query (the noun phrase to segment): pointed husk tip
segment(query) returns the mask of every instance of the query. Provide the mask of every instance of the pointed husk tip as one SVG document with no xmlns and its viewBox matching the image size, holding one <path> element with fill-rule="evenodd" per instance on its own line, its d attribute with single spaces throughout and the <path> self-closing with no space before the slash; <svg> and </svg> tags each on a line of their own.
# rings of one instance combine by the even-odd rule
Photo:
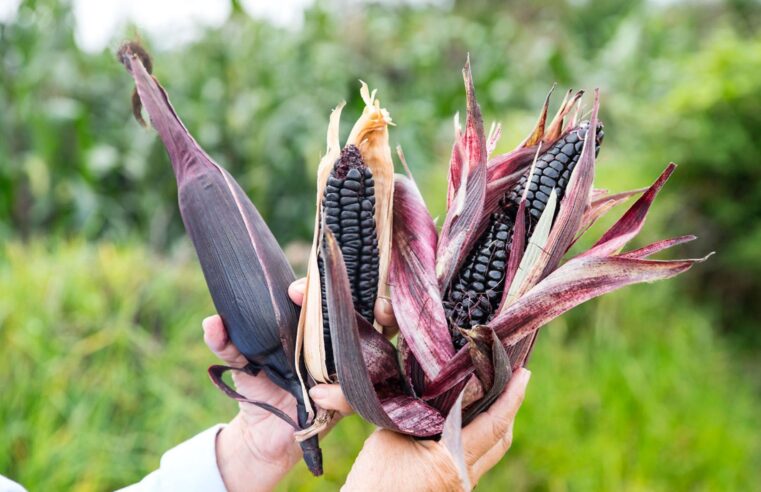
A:
<svg viewBox="0 0 761 492">
<path fill-rule="evenodd" d="M 121 45 L 117 53 L 117 59 L 124 65 L 128 72 L 132 73 L 132 62 L 137 59 L 144 67 L 150 75 L 153 71 L 153 64 L 152 59 L 146 50 L 136 41 L 127 41 Z M 136 88 L 133 92 L 131 101 L 133 114 L 134 118 L 145 128 L 147 125 L 142 115 L 142 102 Z"/>
</svg>

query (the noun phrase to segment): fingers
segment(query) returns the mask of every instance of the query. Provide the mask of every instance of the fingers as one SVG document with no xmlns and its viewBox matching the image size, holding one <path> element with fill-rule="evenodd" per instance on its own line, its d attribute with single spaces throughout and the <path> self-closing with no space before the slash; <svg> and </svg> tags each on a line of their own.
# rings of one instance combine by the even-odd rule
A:
<svg viewBox="0 0 761 492">
<path fill-rule="evenodd" d="M 306 285 L 306 278 L 302 277 L 291 283 L 288 289 L 288 293 L 290 298 L 296 305 L 301 306 L 304 298 Z"/>
<path fill-rule="evenodd" d="M 232 343 L 229 338 L 221 318 L 217 315 L 205 318 L 202 323 L 205 342 L 212 352 L 226 364 L 233 367 L 244 367 L 247 363 L 245 358 Z"/>
<path fill-rule="evenodd" d="M 383 297 L 379 297 L 376 301 L 374 308 L 374 315 L 375 319 L 380 325 L 384 327 L 384 335 L 391 339 L 398 331 L 397 323 L 391 303 L 390 299 Z M 303 303 L 306 285 L 306 278 L 300 278 L 289 285 L 288 292 L 289 296 L 296 305 L 301 306 Z"/>
<path fill-rule="evenodd" d="M 336 411 L 345 416 L 353 413 L 353 409 L 351 408 L 338 384 L 318 384 L 310 389 L 309 393 L 311 397 L 317 405 L 327 410 L 331 410 Z"/>
<path fill-rule="evenodd" d="M 514 424 L 511 424 L 508 430 L 499 441 L 473 464 L 470 467 L 470 473 L 473 484 L 477 483 L 481 477 L 498 463 L 504 456 L 512 444 Z"/>
<path fill-rule="evenodd" d="M 514 373 L 504 392 L 492 405 L 487 411 L 480 415 L 463 429 L 462 436 L 466 461 L 470 466 L 501 441 L 507 444 L 503 452 L 509 447 L 511 436 L 508 440 L 508 435 L 511 431 L 513 422 L 520 406 L 523 401 L 526 389 L 531 373 L 526 369 L 521 368 Z"/>
<path fill-rule="evenodd" d="M 374 317 L 377 322 L 384 327 L 384 335 L 389 338 L 393 337 L 398 331 L 398 327 L 393 308 L 390 299 L 383 297 L 379 297 L 376 301 L 374 308 Z"/>
</svg>

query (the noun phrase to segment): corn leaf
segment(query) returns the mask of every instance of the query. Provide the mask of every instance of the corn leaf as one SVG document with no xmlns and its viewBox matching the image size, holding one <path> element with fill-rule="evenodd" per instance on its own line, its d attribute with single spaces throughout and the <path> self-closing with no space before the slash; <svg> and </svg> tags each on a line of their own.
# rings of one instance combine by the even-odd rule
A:
<svg viewBox="0 0 761 492">
<path fill-rule="evenodd" d="M 490 324 L 506 346 L 512 345 L 556 317 L 585 301 L 633 283 L 649 282 L 670 278 L 687 270 L 696 262 L 703 259 L 659 261 L 620 257 L 579 256 L 570 260 L 552 273 L 494 319 Z"/>
<path fill-rule="evenodd" d="M 596 139 L 599 105 L 599 91 L 596 89 L 593 109 L 591 114 L 589 127 L 581 155 L 578 162 L 573 171 L 564 197 L 562 201 L 544 251 L 539 261 L 544 265 L 540 279 L 555 269 L 573 241 L 580 227 L 583 215 L 588 206 L 594 177 L 594 171 Z"/>
<path fill-rule="evenodd" d="M 546 97 L 537 122 L 534 128 L 527 138 L 518 147 L 532 147 L 537 145 L 542 141 L 544 137 L 550 101 L 552 94 L 556 88 L 556 84 L 553 84 Z"/>
<path fill-rule="evenodd" d="M 491 127 L 487 138 L 486 147 L 487 157 L 491 155 L 494 151 L 501 136 L 502 131 L 502 127 L 500 123 L 493 122 Z M 488 162 L 487 165 L 488 168 Z"/>
<path fill-rule="evenodd" d="M 448 330 L 440 293 L 434 271 L 435 267 L 436 233 L 435 226 L 413 181 L 398 174 L 396 182 L 394 213 L 393 245 L 390 270 L 391 296 L 400 330 L 412 353 L 427 377 L 434 378 L 455 353 Z"/>
<path fill-rule="evenodd" d="M 488 333 L 489 341 L 489 353 L 491 357 L 490 361 L 493 371 L 493 378 L 490 385 L 486 386 L 486 391 L 483 397 L 472 405 L 468 407 L 463 418 L 465 426 L 474 419 L 474 418 L 484 411 L 501 395 L 512 376 L 511 362 L 505 348 L 492 328 L 487 326 L 479 327 Z"/>
<path fill-rule="evenodd" d="M 525 213 L 526 200 L 522 199 L 519 204 L 511 242 L 510 253 L 506 269 L 504 282 L 505 288 L 503 292 L 503 297 L 500 302 L 500 306 L 504 306 L 519 269 L 521 261 L 525 254 L 526 226 L 526 211 Z"/>
<path fill-rule="evenodd" d="M 462 153 L 460 160 L 464 163 L 461 175 L 467 178 L 460 181 L 450 205 L 442 228 L 436 254 L 436 272 L 439 288 L 443 292 L 448 285 L 467 252 L 478 237 L 479 227 L 482 223 L 486 191 L 487 163 L 486 144 L 482 118 L 475 94 L 469 61 L 463 70 L 467 99 L 467 113 L 466 130 L 463 138 L 455 141 L 455 151 Z"/>
<path fill-rule="evenodd" d="M 569 89 L 561 105 L 549 126 L 544 136 L 544 142 L 547 143 L 557 140 L 563 132 L 564 119 L 581 99 L 584 93 L 583 91 L 578 91 L 572 96 L 572 91 Z"/>
<path fill-rule="evenodd" d="M 600 238 L 594 246 L 582 255 L 587 256 L 603 256 L 613 254 L 621 249 L 634 237 L 638 234 L 644 224 L 648 211 L 658 193 L 677 167 L 674 163 L 670 163 L 658 178 L 612 227 Z"/>
<path fill-rule="evenodd" d="M 450 411 L 444 424 L 442 434 L 441 443 L 447 450 L 450 454 L 455 464 L 463 491 L 470 491 L 472 488 L 465 459 L 465 455 L 462 438 L 462 409 L 463 393 L 460 393 Z"/>
<path fill-rule="evenodd" d="M 545 208 L 538 222 L 521 259 L 520 265 L 511 284 L 502 309 L 511 304 L 519 296 L 535 284 L 544 266 L 541 260 L 550 234 L 557 201 L 557 190 L 553 188 Z"/>
<path fill-rule="evenodd" d="M 649 257 L 654 254 L 666 249 L 695 240 L 697 237 L 693 235 L 686 235 L 664 240 L 661 240 L 638 249 L 634 250 L 618 255 L 620 257 L 625 258 L 644 259 Z"/>
<path fill-rule="evenodd" d="M 448 208 L 460 191 L 463 176 L 469 176 L 479 164 L 486 162 L 488 154 L 481 112 L 475 96 L 475 92 L 470 65 L 469 55 L 462 71 L 466 89 L 466 119 L 465 132 L 461 134 L 457 122 L 455 126 L 456 141 L 453 147 L 449 170 L 448 191 Z M 490 138 L 496 138 L 491 133 Z M 495 143 L 496 139 L 489 142 Z M 458 148 L 462 147 L 462 153 Z"/>
<path fill-rule="evenodd" d="M 613 208 L 629 199 L 630 197 L 644 193 L 648 188 L 641 188 L 643 189 L 632 190 L 615 194 L 610 194 L 603 190 L 594 190 L 590 196 L 590 203 L 583 215 L 579 231 L 569 247 L 569 249 L 581 238 L 598 219 L 606 214 Z"/>
<path fill-rule="evenodd" d="M 526 171 L 531 164 L 536 153 L 537 146 L 525 148 L 520 148 L 505 154 L 501 154 L 491 158 L 487 164 L 487 205 L 490 200 L 494 200 L 493 195 L 498 200 L 505 192 L 512 188 Z"/>
</svg>

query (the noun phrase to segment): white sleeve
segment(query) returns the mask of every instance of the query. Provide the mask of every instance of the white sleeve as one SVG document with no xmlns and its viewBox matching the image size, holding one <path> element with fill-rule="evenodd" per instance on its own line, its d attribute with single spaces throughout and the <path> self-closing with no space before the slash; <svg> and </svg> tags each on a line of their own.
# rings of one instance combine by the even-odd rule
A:
<svg viewBox="0 0 761 492">
<path fill-rule="evenodd" d="M 27 492 L 22 486 L 15 482 L 1 475 L 0 476 L 0 492 Z"/>
<path fill-rule="evenodd" d="M 217 465 L 216 456 L 216 437 L 218 433 L 225 425 L 219 424 L 199 434 L 164 453 L 161 459 L 159 469 L 154 471 L 137 483 L 122 489 L 118 492 L 165 492 L 181 490 L 185 492 L 227 492 Z"/>
</svg>

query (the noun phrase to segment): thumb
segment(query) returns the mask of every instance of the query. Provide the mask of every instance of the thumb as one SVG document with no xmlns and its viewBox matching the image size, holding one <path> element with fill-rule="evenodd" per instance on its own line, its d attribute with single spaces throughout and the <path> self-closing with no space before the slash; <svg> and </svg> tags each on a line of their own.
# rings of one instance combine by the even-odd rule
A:
<svg viewBox="0 0 761 492">
<path fill-rule="evenodd" d="M 317 405 L 327 410 L 338 411 L 343 417 L 354 412 L 346 399 L 339 385 L 337 384 L 318 384 L 309 390 L 310 396 Z"/>
<path fill-rule="evenodd" d="M 511 437 L 510 432 L 517 413 L 524 399 L 526 388 L 531 374 L 529 370 L 522 368 L 516 371 L 502 394 L 487 411 L 481 414 L 462 430 L 463 445 L 465 452 L 466 461 L 470 466 L 474 463 L 498 443 L 504 443 L 503 454 L 509 446 Z"/>
<path fill-rule="evenodd" d="M 221 318 L 218 314 L 205 318 L 202 323 L 204 334 L 204 340 L 210 350 L 226 364 L 232 367 L 241 368 L 247 366 L 247 361 L 244 357 L 230 340 Z"/>
</svg>

